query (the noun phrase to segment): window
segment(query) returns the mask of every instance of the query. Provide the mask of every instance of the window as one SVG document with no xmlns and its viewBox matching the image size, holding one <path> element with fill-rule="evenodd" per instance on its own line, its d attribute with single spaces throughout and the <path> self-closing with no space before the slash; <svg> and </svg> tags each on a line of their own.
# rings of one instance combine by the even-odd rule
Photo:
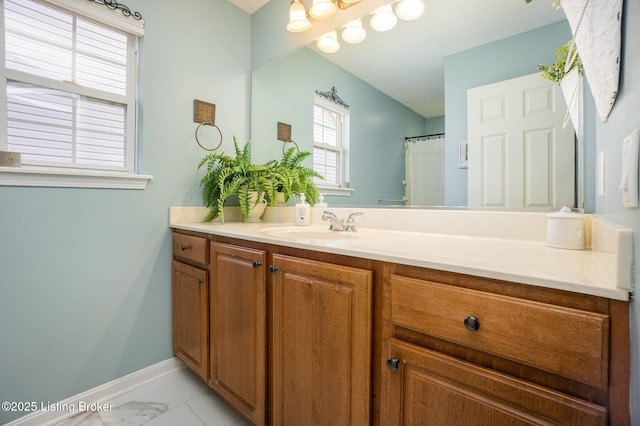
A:
<svg viewBox="0 0 640 426">
<path fill-rule="evenodd" d="M 119 12 L 97 4 L 72 0 L 59 0 L 55 2 L 28 0 L 2 0 L 4 45 L 2 62 L 3 76 L 0 82 L 3 107 L 1 120 L 3 137 L 0 141 L 0 150 L 20 152 L 22 165 L 19 169 L 1 168 L 0 184 L 50 186 L 114 187 L 128 188 L 145 185 L 150 176 L 136 175 L 137 58 L 139 37 L 142 33 L 142 24 L 120 23 L 125 16 L 116 16 Z"/>
<path fill-rule="evenodd" d="M 313 158 L 313 169 L 323 176 L 324 180 L 315 180 L 322 192 L 331 195 L 348 195 L 353 191 L 348 188 L 348 183 L 349 111 L 345 108 L 316 95 L 314 103 L 314 112 L 313 139 L 314 143 Z"/>
</svg>

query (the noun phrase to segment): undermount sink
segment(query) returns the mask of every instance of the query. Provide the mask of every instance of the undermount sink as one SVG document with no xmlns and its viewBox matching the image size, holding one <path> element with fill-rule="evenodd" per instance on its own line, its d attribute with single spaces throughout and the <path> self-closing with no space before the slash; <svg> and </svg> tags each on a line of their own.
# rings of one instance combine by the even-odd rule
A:
<svg viewBox="0 0 640 426">
<path fill-rule="evenodd" d="M 279 238 L 295 240 L 321 240 L 354 239 L 358 238 L 358 232 L 334 231 L 328 229 L 328 226 L 287 226 L 285 227 L 280 227 L 266 228 L 261 230 L 262 233 L 269 236 Z"/>
</svg>

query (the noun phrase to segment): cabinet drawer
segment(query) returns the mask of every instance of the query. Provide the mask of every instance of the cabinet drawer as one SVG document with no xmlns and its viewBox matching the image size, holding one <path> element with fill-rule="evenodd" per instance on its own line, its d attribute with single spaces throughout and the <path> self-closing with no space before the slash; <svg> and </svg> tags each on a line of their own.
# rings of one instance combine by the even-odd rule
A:
<svg viewBox="0 0 640 426">
<path fill-rule="evenodd" d="M 509 359 L 598 388 L 606 389 L 608 381 L 608 363 L 609 317 L 605 315 L 452 286 L 428 281 L 392 275 L 391 280 L 391 317 L 393 324 L 488 353 Z M 467 317 L 476 317 L 478 326 L 476 331 L 468 330 L 464 322 Z M 474 320 L 469 320 L 467 325 L 472 326 Z"/>
<path fill-rule="evenodd" d="M 207 238 L 175 233 L 173 235 L 173 254 L 176 258 L 180 258 L 193 261 L 204 265 L 208 264 L 209 256 L 209 246 Z"/>
</svg>

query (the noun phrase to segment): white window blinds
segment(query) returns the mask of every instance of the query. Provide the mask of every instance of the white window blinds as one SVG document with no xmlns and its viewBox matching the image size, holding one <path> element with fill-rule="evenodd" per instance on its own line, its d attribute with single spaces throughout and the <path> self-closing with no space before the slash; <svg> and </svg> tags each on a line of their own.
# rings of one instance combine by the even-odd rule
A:
<svg viewBox="0 0 640 426">
<path fill-rule="evenodd" d="M 22 153 L 23 164 L 122 171 L 135 172 L 136 69 L 137 36 L 94 21 L 71 10 L 62 9 L 32 0 L 4 0 L 4 58 L 6 101 L 6 150 Z"/>
<path fill-rule="evenodd" d="M 343 123 L 344 115 L 316 103 L 314 106 L 314 137 L 313 166 L 314 170 L 323 176 L 324 180 L 316 180 L 316 183 L 324 185 L 340 187 L 343 183 L 342 175 L 343 153 Z"/>
</svg>

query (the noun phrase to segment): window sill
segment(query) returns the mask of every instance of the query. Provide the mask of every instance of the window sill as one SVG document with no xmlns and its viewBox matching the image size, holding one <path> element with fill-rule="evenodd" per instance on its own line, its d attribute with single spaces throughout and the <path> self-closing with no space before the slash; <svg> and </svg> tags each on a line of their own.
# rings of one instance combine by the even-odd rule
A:
<svg viewBox="0 0 640 426">
<path fill-rule="evenodd" d="M 324 195 L 335 196 L 351 196 L 354 191 L 354 188 L 343 188 L 339 187 L 325 186 L 317 185 L 319 192 Z"/>
<path fill-rule="evenodd" d="M 120 172 L 116 172 L 55 168 L 28 166 L 20 167 L 0 167 L 0 186 L 58 187 L 87 188 L 126 189 L 145 189 L 147 184 L 154 177 L 150 175 L 142 175 Z"/>
</svg>

